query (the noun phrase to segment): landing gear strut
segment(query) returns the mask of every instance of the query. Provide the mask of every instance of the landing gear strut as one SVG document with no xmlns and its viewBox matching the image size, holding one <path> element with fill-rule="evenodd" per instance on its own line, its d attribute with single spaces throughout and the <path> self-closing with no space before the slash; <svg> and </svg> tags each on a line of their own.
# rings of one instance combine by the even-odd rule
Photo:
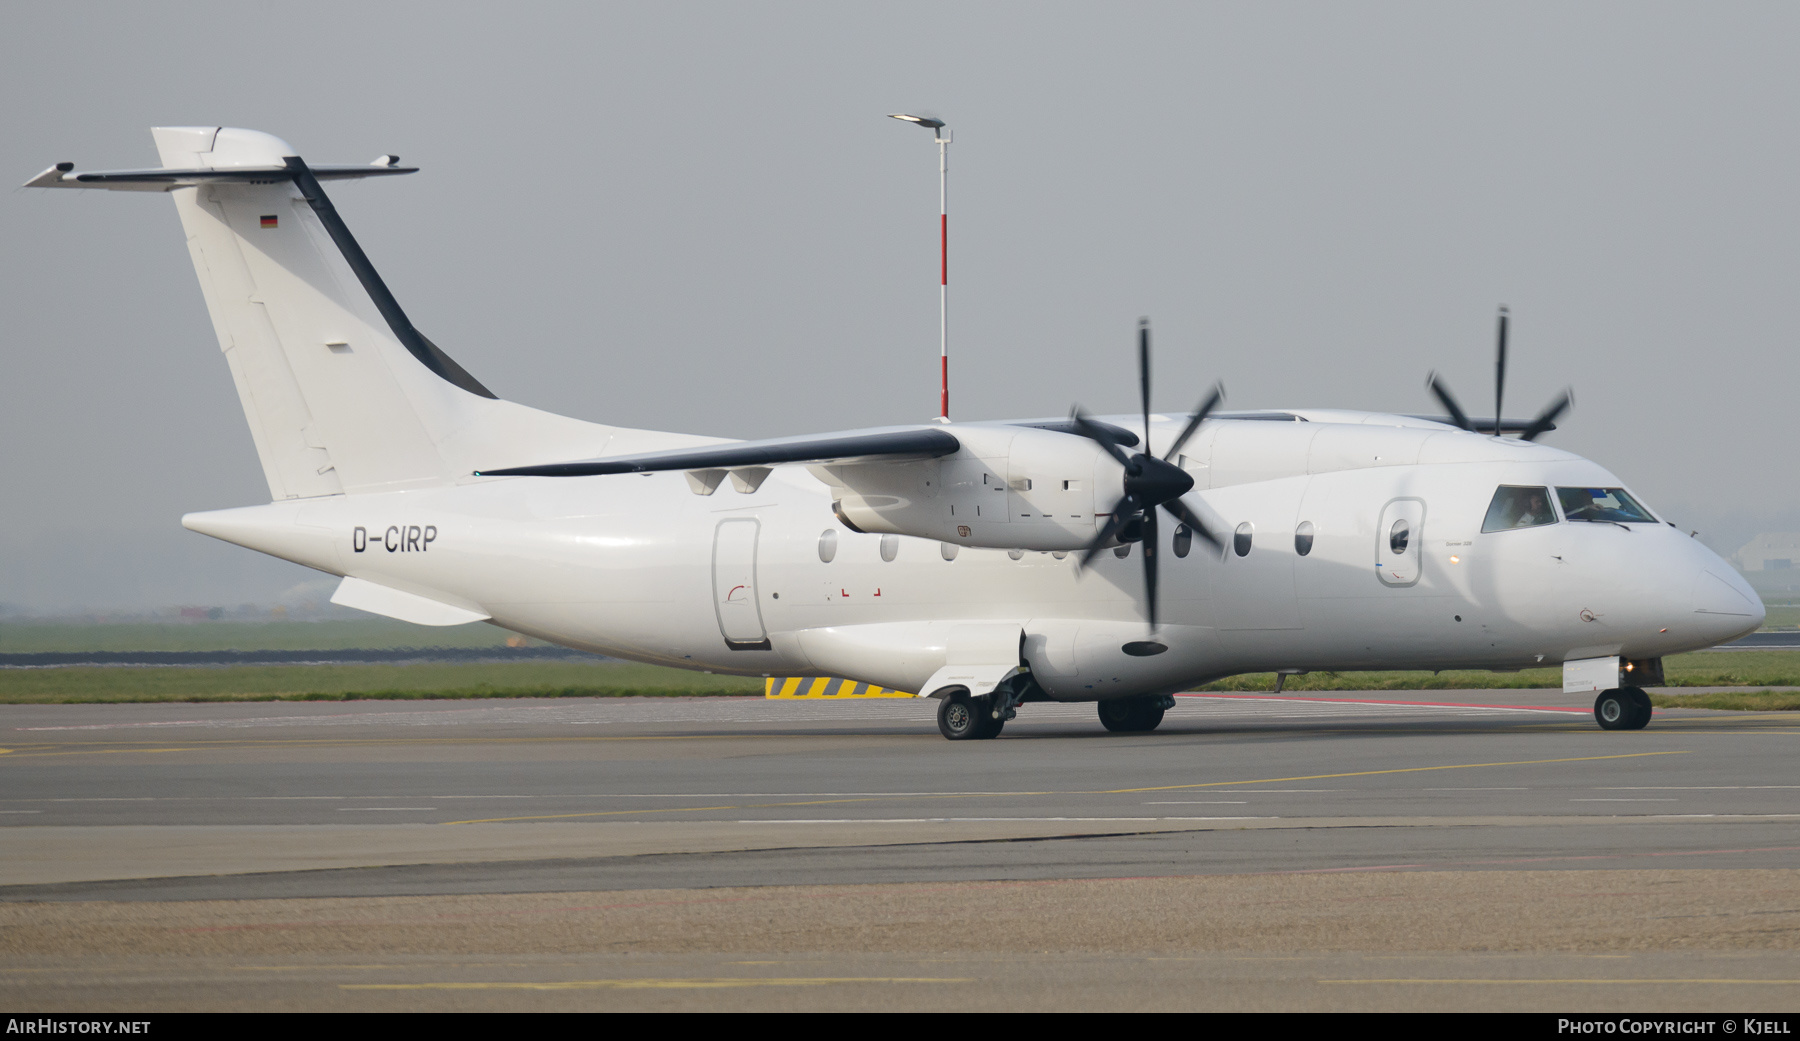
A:
<svg viewBox="0 0 1800 1041">
<path fill-rule="evenodd" d="M 1165 695 L 1160 697 L 1140 697 L 1105 700 L 1096 703 L 1100 722 L 1110 731 L 1119 732 L 1145 732 L 1154 730 L 1160 725 L 1166 709 L 1173 706 L 1173 698 Z"/>
<path fill-rule="evenodd" d="M 948 740 L 983 740 L 998 737 L 1006 720 L 994 718 L 993 698 L 987 696 L 975 697 L 961 691 L 939 699 L 937 718 L 940 732 Z"/>
<path fill-rule="evenodd" d="M 1644 728 L 1651 719 L 1652 706 L 1649 696 L 1639 687 L 1626 687 L 1601 691 L 1596 700 L 1594 710 L 1595 717 L 1601 728 L 1609 730 L 1636 730 Z"/>
</svg>

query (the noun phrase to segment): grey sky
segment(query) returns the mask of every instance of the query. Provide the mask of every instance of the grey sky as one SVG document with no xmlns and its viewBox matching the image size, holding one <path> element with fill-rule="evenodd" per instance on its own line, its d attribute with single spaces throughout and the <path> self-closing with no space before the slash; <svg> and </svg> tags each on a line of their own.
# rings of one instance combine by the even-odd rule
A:
<svg viewBox="0 0 1800 1041">
<path fill-rule="evenodd" d="M 295 9 L 237 4 L 13 5 L 0 41 L 2 171 L 17 184 L 58 159 L 91 168 L 155 165 L 149 125 L 223 123 L 277 133 L 313 162 L 362 162 L 391 151 L 424 170 L 403 180 L 335 186 L 332 197 L 418 326 L 502 397 L 604 422 L 750 437 L 924 420 L 935 410 L 935 156 L 928 133 L 882 117 L 892 110 L 931 110 L 951 123 L 952 401 L 959 419 L 1132 409 L 1134 320 L 1156 322 L 1158 408 L 1180 411 L 1222 377 L 1233 407 L 1326 406 L 1434 412 L 1422 380 L 1438 368 L 1473 412 L 1491 412 L 1493 308 L 1504 301 L 1515 314 L 1508 414 L 1527 416 L 1569 384 L 1578 408 L 1547 441 L 1600 460 L 1660 510 L 1725 549 L 1762 527 L 1800 527 L 1792 449 L 1800 181 L 1800 7 L 1770 4 L 1109 4 L 323 5 Z M 0 481 L 0 602 L 38 610 L 266 601 L 310 573 L 180 530 L 181 512 L 266 501 L 266 490 L 168 200 L 151 194 L 15 191 L 0 202 Z"/>
</svg>

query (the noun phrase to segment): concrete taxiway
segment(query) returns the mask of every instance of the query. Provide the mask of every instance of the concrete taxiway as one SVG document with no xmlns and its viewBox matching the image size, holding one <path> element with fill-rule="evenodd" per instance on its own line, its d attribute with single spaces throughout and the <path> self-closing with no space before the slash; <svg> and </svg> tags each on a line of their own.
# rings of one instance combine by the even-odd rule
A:
<svg viewBox="0 0 1800 1041">
<path fill-rule="evenodd" d="M 1037 993 L 1033 1007 L 1262 1007 L 1317 990 L 1319 1007 L 1595 1007 L 1622 994 L 1664 1007 L 1790 1007 L 1800 995 L 1800 776 L 1789 766 L 1800 723 L 1793 715 L 1665 710 L 1641 733 L 1600 732 L 1583 698 L 1536 690 L 1184 697 L 1155 734 L 1107 734 L 1088 706 L 1028 705 L 995 742 L 947 743 L 935 734 L 932 702 L 889 700 L 835 703 L 721 699 L 8 706 L 0 720 L 0 999 L 9 1007 L 275 1007 L 288 1000 L 341 1007 L 1002 1007 Z M 220 964 L 298 956 L 279 984 L 219 989 Z M 1313 958 L 1310 978 L 1391 981 L 1286 986 L 1270 958 Z M 1116 981 L 1123 990 L 1014 986 L 1018 972 Z M 1211 981 L 1206 1002 L 1146 982 L 1171 973 Z M 1554 958 L 1635 959 L 1581 973 Z M 453 938 L 416 925 L 481 922 Z M 1411 967 L 1369 975 L 1375 953 Z M 725 971 L 766 954 L 776 969 Z M 948 951 L 963 969 L 920 967 Z M 1482 959 L 1518 956 L 1504 972 Z M 631 957 L 666 959 L 653 973 Z M 502 972 L 496 955 L 527 959 Z"/>
</svg>

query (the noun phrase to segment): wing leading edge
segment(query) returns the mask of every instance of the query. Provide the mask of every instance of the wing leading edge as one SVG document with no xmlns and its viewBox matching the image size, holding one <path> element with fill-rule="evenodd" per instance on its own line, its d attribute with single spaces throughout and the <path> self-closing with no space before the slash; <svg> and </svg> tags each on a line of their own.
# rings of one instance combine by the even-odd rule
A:
<svg viewBox="0 0 1800 1041">
<path fill-rule="evenodd" d="M 715 446 L 578 461 L 476 471 L 476 476 L 531 476 L 564 477 L 767 466 L 785 463 L 834 463 L 877 458 L 889 460 L 936 458 L 956 453 L 962 446 L 956 437 L 940 428 L 918 427 L 739 442 Z"/>
<path fill-rule="evenodd" d="M 199 169 L 151 169 L 83 172 L 75 171 L 72 163 L 58 163 L 25 183 L 22 187 L 49 188 L 82 188 L 139 191 L 165 191 L 207 183 L 267 184 L 295 179 L 293 168 L 286 166 L 230 167 Z M 419 168 L 372 164 L 367 166 L 314 166 L 308 168 L 312 176 L 319 181 L 363 178 L 414 173 Z"/>
</svg>

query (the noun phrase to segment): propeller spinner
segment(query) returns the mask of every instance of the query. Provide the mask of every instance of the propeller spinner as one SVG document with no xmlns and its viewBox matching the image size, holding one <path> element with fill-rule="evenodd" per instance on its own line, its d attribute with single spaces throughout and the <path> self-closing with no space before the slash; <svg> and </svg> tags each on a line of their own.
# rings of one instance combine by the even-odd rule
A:
<svg viewBox="0 0 1800 1041">
<path fill-rule="evenodd" d="M 1497 437 L 1502 433 L 1501 407 L 1503 402 L 1507 357 L 1509 309 L 1502 305 L 1498 317 L 1496 361 L 1496 406 L 1492 434 Z M 1572 405 L 1572 395 L 1566 390 L 1539 414 L 1519 435 L 1519 440 L 1532 441 L 1554 427 L 1555 421 Z M 1477 426 L 1463 411 L 1443 380 L 1434 371 L 1428 378 L 1427 387 L 1449 413 L 1453 423 L 1461 429 L 1473 432 L 1477 431 Z"/>
<path fill-rule="evenodd" d="M 1124 469 L 1123 496 L 1113 505 L 1110 517 L 1083 552 L 1078 563 L 1085 568 L 1111 541 L 1142 541 L 1148 621 L 1153 632 L 1157 624 L 1158 555 L 1159 539 L 1157 508 L 1165 510 L 1214 547 L 1222 550 L 1223 543 L 1180 498 L 1195 485 L 1192 476 L 1171 461 L 1224 397 L 1223 385 L 1217 385 L 1189 417 L 1187 424 L 1161 459 L 1149 453 L 1151 381 L 1149 321 L 1141 318 L 1138 333 L 1141 402 L 1144 421 L 1144 451 L 1128 456 L 1102 426 L 1089 419 L 1077 404 L 1071 416 L 1078 431 L 1102 447 Z"/>
</svg>

